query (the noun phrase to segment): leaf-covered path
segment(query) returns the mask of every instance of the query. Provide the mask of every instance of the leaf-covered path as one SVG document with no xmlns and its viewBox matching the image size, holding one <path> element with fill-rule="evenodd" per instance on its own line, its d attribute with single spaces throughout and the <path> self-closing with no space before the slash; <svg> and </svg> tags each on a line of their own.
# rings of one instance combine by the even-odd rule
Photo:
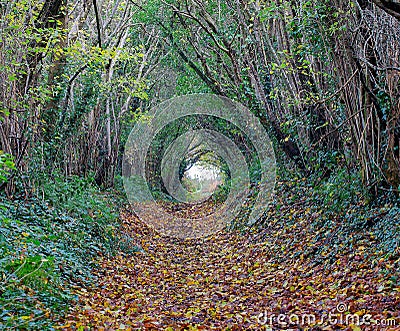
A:
<svg viewBox="0 0 400 331">
<path fill-rule="evenodd" d="M 337 231 L 317 242 L 319 233 L 307 225 L 316 215 L 309 214 L 290 226 L 277 220 L 261 233 L 222 232 L 206 240 L 180 240 L 158 236 L 134 217 L 124 215 L 125 226 L 143 248 L 142 252 L 103 259 L 98 272 L 98 284 L 94 288 L 76 290 L 80 297 L 80 303 L 71 309 L 61 328 L 68 330 L 234 330 L 256 330 L 271 329 L 316 330 L 334 330 L 338 329 L 359 330 L 396 330 L 396 326 L 379 326 L 375 323 L 388 324 L 399 323 L 399 283 L 392 277 L 398 262 L 398 254 L 384 259 L 374 255 L 374 237 L 369 232 L 352 244 L 351 248 L 340 242 L 335 243 L 339 247 L 340 255 L 330 246 L 337 238 Z M 366 325 L 358 326 L 357 317 L 362 322 L 371 322 L 370 326 Z M 296 217 L 297 211 L 293 209 L 289 212 Z M 316 247 L 321 257 L 315 256 Z M 395 317 L 395 322 L 388 320 Z"/>
</svg>

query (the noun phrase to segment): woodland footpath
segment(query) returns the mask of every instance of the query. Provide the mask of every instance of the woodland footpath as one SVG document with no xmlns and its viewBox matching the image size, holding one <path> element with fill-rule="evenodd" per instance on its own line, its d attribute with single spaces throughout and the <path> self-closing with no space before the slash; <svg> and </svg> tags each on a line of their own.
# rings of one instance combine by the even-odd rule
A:
<svg viewBox="0 0 400 331">
<path fill-rule="evenodd" d="M 209 330 L 286 329 L 305 330 L 396 330 L 400 328 L 399 260 L 400 248 L 400 3 L 396 0 L 273 1 L 203 0 L 0 0 L 0 330 Z M 154 229 L 168 229 L 170 217 L 141 217 L 132 202 L 151 196 L 153 206 L 174 217 L 220 223 L 219 211 L 229 202 L 239 211 L 220 229 L 197 239 L 175 237 Z M 188 95 L 225 104 L 226 117 L 178 106 Z M 143 127 L 149 123 L 163 123 L 151 137 L 136 130 L 138 140 L 132 141 L 132 128 Z M 128 147 L 146 148 L 140 158 Z M 242 186 L 247 189 L 244 196 L 231 193 Z M 151 112 L 159 106 L 165 111 L 159 116 Z M 144 172 L 138 184 L 134 180 L 139 170 Z M 339 314 L 340 320 L 328 320 L 329 314 Z M 174 193 L 185 192 L 186 203 Z"/>
</svg>

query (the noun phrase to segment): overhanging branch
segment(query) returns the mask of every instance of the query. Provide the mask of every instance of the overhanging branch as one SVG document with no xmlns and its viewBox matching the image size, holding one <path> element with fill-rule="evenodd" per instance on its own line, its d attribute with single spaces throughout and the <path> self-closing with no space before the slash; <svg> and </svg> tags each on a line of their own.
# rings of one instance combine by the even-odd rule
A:
<svg viewBox="0 0 400 331">
<path fill-rule="evenodd" d="M 400 21 L 400 1 L 396 1 L 376 0 L 372 0 L 373 3 L 377 6 L 383 10 L 387 13 L 395 18 Z"/>
</svg>

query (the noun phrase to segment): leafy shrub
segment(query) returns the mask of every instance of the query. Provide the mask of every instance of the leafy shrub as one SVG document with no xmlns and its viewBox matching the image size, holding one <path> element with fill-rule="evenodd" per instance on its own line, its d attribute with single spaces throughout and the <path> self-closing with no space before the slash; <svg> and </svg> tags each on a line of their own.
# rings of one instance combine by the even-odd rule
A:
<svg viewBox="0 0 400 331">
<path fill-rule="evenodd" d="M 9 176 L 10 171 L 15 169 L 15 165 L 14 164 L 12 155 L 5 153 L 1 150 L 0 151 L 0 183 L 2 183 L 6 181 L 7 179 L 8 174 Z"/>
<path fill-rule="evenodd" d="M 341 213 L 349 208 L 353 204 L 357 205 L 365 200 L 367 195 L 362 183 L 360 174 L 355 169 L 349 169 L 346 165 L 345 155 L 335 151 L 324 152 L 320 151 L 316 156 L 312 158 L 311 163 L 313 165 L 309 183 L 313 189 L 312 197 L 315 203 L 323 207 L 329 212 Z"/>
<path fill-rule="evenodd" d="M 94 184 L 92 179 L 84 179 L 74 176 L 66 179 L 56 174 L 52 178 L 43 174 L 37 184 L 37 195 L 28 199 L 23 196 L 14 196 L 12 200 L 0 195 L 0 304 L 2 312 L 0 316 L 0 330 L 14 328 L 19 329 L 52 330 L 53 320 L 67 309 L 74 298 L 70 291 L 71 286 L 79 286 L 96 281 L 90 272 L 97 258 L 104 254 L 112 254 L 119 250 L 131 252 L 136 250 L 128 236 L 121 231 L 118 218 L 118 205 L 122 199 L 112 192 L 102 193 Z"/>
<path fill-rule="evenodd" d="M 354 204 L 359 204 L 362 200 L 362 196 L 363 190 L 360 176 L 354 172 L 349 172 L 345 169 L 341 168 L 331 174 L 328 180 L 324 181 L 315 189 L 316 197 L 321 201 L 328 211 L 332 211 L 339 213 L 344 211 Z"/>
</svg>

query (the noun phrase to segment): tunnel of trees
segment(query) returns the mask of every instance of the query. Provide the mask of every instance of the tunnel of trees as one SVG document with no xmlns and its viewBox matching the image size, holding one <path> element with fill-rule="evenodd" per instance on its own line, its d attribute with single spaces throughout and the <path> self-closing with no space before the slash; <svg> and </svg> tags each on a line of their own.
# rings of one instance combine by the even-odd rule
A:
<svg viewBox="0 0 400 331">
<path fill-rule="evenodd" d="M 399 170 L 399 3 L 395 1 L 280 1 L 276 2 L 202 1 L 71 1 L 59 0 L 1 2 L 1 128 L 2 171 L 9 180 L 1 186 L 12 193 L 16 176 L 37 171 L 51 172 L 57 169 L 68 175 L 84 175 L 94 171 L 97 183 L 106 187 L 112 186 L 120 165 L 121 148 L 130 126 L 148 108 L 160 101 L 175 95 L 197 92 L 211 92 L 237 100 L 250 108 L 275 140 L 277 149 L 299 170 L 307 174 L 322 170 L 325 178 L 338 168 L 355 171 L 372 199 L 386 190 L 397 191 L 400 183 Z M 35 180 L 28 175 L 23 185 L 30 186 Z M 14 161 L 16 170 L 9 169 L 5 160 Z"/>
<path fill-rule="evenodd" d="M 147 230 L 135 228 L 137 219 L 127 213 L 123 185 L 124 152 L 132 127 L 149 120 L 149 111 L 169 99 L 197 94 L 218 96 L 242 105 L 256 117 L 272 142 L 276 158 L 277 178 L 276 193 L 259 222 L 245 224 L 261 227 L 257 240 L 276 240 L 265 256 L 274 256 L 273 268 L 286 261 L 282 254 L 315 270 L 320 267 L 358 270 L 358 266 L 342 268 L 343 263 L 363 263 L 380 272 L 371 282 L 380 294 L 389 294 L 397 281 L 397 306 L 387 298 L 386 305 L 398 308 L 400 149 L 400 0 L 277 0 L 0 0 L 0 308 L 0 328 L 45 330 L 51 324 L 52 312 L 62 315 L 75 299 L 68 291 L 93 283 L 97 259 L 123 251 L 114 262 L 100 262 L 105 271 L 113 263 L 113 275 L 122 266 L 141 264 L 137 260 L 126 262 L 125 256 L 146 250 Z M 240 212 L 242 216 L 251 215 L 253 194 L 260 194 L 261 165 L 254 156 L 256 149 L 238 128 L 218 117 L 191 116 L 172 122 L 156 135 L 148 151 L 145 166 L 149 185 L 166 209 L 178 214 L 201 208 L 200 213 L 214 212 L 234 185 L 228 164 L 206 146 L 192 142 L 177 168 L 178 178 L 193 196 L 214 193 L 204 204 L 177 207 L 167 196 L 162 159 L 175 139 L 194 130 L 218 130 L 236 144 L 249 166 L 251 189 Z M 162 239 L 164 269 L 170 271 L 169 258 L 181 249 L 196 252 L 200 247 L 181 242 L 176 251 L 167 239 Z M 197 165 L 217 170 L 218 176 L 208 179 L 206 190 L 188 175 Z M 224 253 L 228 241 L 222 235 L 200 252 L 216 249 L 214 256 Z M 231 230 L 243 229 L 239 218 L 232 222 Z M 218 135 L 205 131 L 211 140 L 221 139 Z M 360 266 L 360 284 L 367 277 Z M 301 291 L 318 291 L 306 284 Z M 286 281 L 288 292 L 298 291 Z M 339 266 L 338 255 L 348 259 Z M 237 244 L 239 250 L 254 246 Z M 286 274 L 296 273 L 285 265 Z M 272 273 L 281 275 L 284 271 L 273 269 Z"/>
</svg>

